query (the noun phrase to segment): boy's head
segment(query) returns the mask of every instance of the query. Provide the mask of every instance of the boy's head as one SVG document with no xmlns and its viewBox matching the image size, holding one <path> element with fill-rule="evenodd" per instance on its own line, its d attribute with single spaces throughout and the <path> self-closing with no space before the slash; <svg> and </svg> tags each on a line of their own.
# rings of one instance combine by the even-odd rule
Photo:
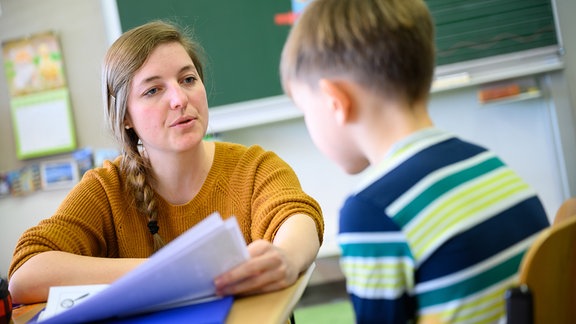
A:
<svg viewBox="0 0 576 324">
<path fill-rule="evenodd" d="M 291 30 L 283 50 L 280 66 L 281 80 L 285 92 L 290 95 L 290 82 L 295 81 L 306 84 L 313 89 L 317 87 L 319 80 L 344 78 L 355 82 L 365 89 L 393 100 L 404 101 L 409 105 L 427 98 L 434 73 L 435 52 L 433 20 L 423 0 L 315 0 L 308 5 Z"/>
</svg>

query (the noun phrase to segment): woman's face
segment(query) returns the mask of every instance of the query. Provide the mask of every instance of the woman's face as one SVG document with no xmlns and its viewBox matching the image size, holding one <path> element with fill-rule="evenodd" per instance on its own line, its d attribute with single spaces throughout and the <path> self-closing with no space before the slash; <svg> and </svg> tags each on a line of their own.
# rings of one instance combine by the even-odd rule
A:
<svg viewBox="0 0 576 324">
<path fill-rule="evenodd" d="M 151 54 L 139 70 L 135 73 L 130 86 L 127 104 L 127 113 L 125 125 L 133 128 L 144 146 L 148 154 L 162 153 L 179 153 L 194 147 L 203 140 L 208 124 L 208 106 L 205 88 L 191 59 L 181 44 L 174 42 L 159 45 Z"/>
</svg>

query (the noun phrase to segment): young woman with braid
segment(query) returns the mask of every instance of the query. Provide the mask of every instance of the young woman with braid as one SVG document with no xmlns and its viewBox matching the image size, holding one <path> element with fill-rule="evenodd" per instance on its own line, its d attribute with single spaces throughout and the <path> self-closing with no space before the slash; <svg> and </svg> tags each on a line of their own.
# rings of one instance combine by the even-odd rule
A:
<svg viewBox="0 0 576 324">
<path fill-rule="evenodd" d="M 146 24 L 124 33 L 109 49 L 103 67 L 103 90 L 106 104 L 105 117 L 113 134 L 122 147 L 122 155 L 98 168 L 88 171 L 68 195 L 54 215 L 23 233 L 16 247 L 9 272 L 10 290 L 15 303 L 45 302 L 50 286 L 109 283 L 136 267 L 165 243 L 169 242 L 216 210 L 225 218 L 235 216 L 247 242 L 251 259 L 214 280 L 218 294 L 254 294 L 281 289 L 295 282 L 299 273 L 306 269 L 316 257 L 323 235 L 323 221 L 319 204 L 303 191 L 293 170 L 275 154 L 256 146 L 247 147 L 231 143 L 203 141 L 208 125 L 208 105 L 198 47 L 174 25 L 158 21 Z"/>
</svg>

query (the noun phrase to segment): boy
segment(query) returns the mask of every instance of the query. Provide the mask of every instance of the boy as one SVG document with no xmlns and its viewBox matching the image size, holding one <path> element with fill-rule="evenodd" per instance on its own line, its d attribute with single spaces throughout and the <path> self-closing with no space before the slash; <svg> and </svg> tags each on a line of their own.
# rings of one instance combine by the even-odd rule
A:
<svg viewBox="0 0 576 324">
<path fill-rule="evenodd" d="M 349 174 L 356 174 L 370 166 L 372 170 L 363 184 L 345 202 L 340 213 L 338 241 L 341 246 L 341 263 L 358 323 L 393 323 L 420 322 L 483 323 L 498 322 L 504 318 L 504 292 L 516 279 L 521 258 L 539 231 L 549 225 L 543 206 L 532 188 L 490 151 L 456 137 L 435 127 L 427 111 L 427 103 L 434 72 L 434 26 L 429 10 L 422 0 L 315 0 L 309 4 L 292 29 L 284 47 L 280 66 L 282 82 L 285 91 L 304 114 L 306 125 L 316 146 Z"/>
</svg>

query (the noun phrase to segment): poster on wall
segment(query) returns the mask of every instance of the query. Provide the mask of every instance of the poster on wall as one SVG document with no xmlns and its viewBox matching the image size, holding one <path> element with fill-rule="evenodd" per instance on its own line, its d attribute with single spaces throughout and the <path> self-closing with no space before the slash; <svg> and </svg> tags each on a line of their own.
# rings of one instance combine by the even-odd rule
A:
<svg viewBox="0 0 576 324">
<path fill-rule="evenodd" d="M 64 71 L 64 65 L 58 39 L 54 32 L 46 32 L 18 39 L 2 42 L 4 68 L 9 89 L 13 128 L 18 159 L 26 159 L 73 151 L 76 147 L 76 140 L 71 106 Z"/>
</svg>

